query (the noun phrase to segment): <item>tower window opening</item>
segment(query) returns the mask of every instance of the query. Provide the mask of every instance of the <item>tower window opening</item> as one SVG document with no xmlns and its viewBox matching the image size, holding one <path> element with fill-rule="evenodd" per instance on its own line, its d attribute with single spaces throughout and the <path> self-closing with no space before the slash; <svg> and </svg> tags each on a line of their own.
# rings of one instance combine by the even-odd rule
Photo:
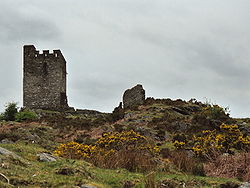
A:
<svg viewBox="0 0 250 188">
<path fill-rule="evenodd" d="M 43 64 L 43 72 L 46 76 L 48 73 L 48 66 L 46 62 Z"/>
</svg>

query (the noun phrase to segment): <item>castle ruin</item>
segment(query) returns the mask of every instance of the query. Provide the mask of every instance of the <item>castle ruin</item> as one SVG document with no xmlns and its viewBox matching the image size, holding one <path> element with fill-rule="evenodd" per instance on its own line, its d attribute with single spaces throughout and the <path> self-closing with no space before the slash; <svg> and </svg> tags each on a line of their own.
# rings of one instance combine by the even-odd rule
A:
<svg viewBox="0 0 250 188">
<path fill-rule="evenodd" d="M 49 53 L 49 50 L 43 50 L 43 53 L 40 54 L 33 45 L 25 45 L 23 48 L 23 106 L 27 108 L 34 109 L 38 109 L 61 110 L 69 108 L 67 103 L 66 86 L 66 62 L 60 50 L 53 50 L 53 53 Z"/>
<path fill-rule="evenodd" d="M 123 97 L 123 105 L 124 109 L 127 109 L 132 108 L 136 106 L 141 105 L 145 102 L 145 90 L 144 90 L 142 85 L 138 84 L 137 85 L 130 89 L 128 89 L 124 92 Z"/>
<path fill-rule="evenodd" d="M 23 48 L 23 107 L 31 109 L 40 109 L 62 111 L 75 109 L 68 106 L 66 91 L 66 62 L 60 50 L 53 50 L 53 53 L 50 53 L 49 50 L 43 50 L 41 54 L 36 49 L 34 45 L 25 45 Z M 142 86 L 139 84 L 134 87 L 125 91 L 123 95 L 123 108 L 122 106 L 122 102 L 116 110 L 116 111 L 123 112 L 124 110 L 132 108 L 136 106 L 141 105 L 145 102 L 145 91 Z M 86 111 L 76 110 L 80 113 L 86 113 Z"/>
</svg>

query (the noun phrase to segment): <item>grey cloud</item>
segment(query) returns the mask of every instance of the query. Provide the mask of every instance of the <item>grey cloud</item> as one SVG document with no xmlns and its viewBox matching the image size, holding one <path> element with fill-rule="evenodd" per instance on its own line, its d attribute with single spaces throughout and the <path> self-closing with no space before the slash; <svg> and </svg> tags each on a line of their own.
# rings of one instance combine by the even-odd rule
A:
<svg viewBox="0 0 250 188">
<path fill-rule="evenodd" d="M 4 41 L 8 43 L 10 42 L 21 41 L 37 41 L 41 39 L 42 40 L 53 40 L 57 39 L 60 35 L 60 32 L 57 26 L 52 22 L 46 18 L 41 17 L 44 15 L 38 15 L 34 17 L 31 15 L 22 13 L 18 8 L 14 9 L 13 4 L 6 6 L 8 5 L 2 4 L 2 6 L 0 2 L 0 6 L 1 5 L 3 10 L 1 10 L 0 15 L 0 37 L 1 41 Z"/>
<path fill-rule="evenodd" d="M 197 65 L 195 66 L 203 66 L 210 69 L 215 72 L 220 76 L 229 77 L 232 79 L 236 79 L 249 74 L 247 74 L 250 70 L 246 63 L 247 62 L 244 62 L 240 61 L 239 56 L 244 56 L 248 55 L 240 52 L 238 52 L 236 56 L 235 56 L 226 50 L 225 51 L 226 46 L 222 45 L 223 46 L 218 46 L 215 39 L 212 45 L 206 42 L 208 41 L 204 41 L 200 43 L 193 42 L 193 45 L 187 45 L 183 48 L 189 49 L 193 49 L 192 50 L 195 54 L 195 55 L 188 59 Z"/>
</svg>

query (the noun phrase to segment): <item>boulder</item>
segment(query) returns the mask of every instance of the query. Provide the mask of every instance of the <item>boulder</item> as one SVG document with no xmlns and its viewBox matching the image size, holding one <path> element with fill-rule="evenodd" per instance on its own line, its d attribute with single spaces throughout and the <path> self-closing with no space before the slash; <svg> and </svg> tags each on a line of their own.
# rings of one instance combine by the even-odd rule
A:
<svg viewBox="0 0 250 188">
<path fill-rule="evenodd" d="M 98 188 L 96 186 L 88 185 L 81 185 L 81 187 L 79 188 Z"/>
<path fill-rule="evenodd" d="M 38 160 L 44 162 L 53 162 L 57 160 L 58 159 L 54 156 L 48 153 L 39 153 L 38 155 L 37 153 Z"/>
<path fill-rule="evenodd" d="M 124 92 L 123 97 L 123 105 L 124 109 L 127 109 L 132 108 L 136 106 L 144 104 L 145 100 L 145 91 L 142 86 L 142 85 L 139 85 L 139 84 L 134 87 L 130 89 L 128 89 Z"/>
</svg>

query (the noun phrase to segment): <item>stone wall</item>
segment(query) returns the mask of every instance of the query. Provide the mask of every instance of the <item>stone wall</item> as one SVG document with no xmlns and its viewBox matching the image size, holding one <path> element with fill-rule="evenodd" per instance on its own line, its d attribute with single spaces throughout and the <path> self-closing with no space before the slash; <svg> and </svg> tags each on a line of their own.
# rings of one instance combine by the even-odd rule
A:
<svg viewBox="0 0 250 188">
<path fill-rule="evenodd" d="M 56 109 L 56 110 L 68 108 L 67 98 L 66 93 L 66 62 L 60 50 L 54 50 L 53 53 L 49 53 L 49 50 L 43 50 L 43 53 L 40 54 L 33 45 L 25 45 L 23 53 L 23 106 L 33 109 Z"/>
<path fill-rule="evenodd" d="M 123 95 L 123 105 L 124 109 L 126 109 L 134 107 L 138 105 L 142 105 L 145 101 L 145 91 L 142 86 L 142 85 L 139 85 L 139 84 L 134 87 L 125 91 Z"/>
</svg>

